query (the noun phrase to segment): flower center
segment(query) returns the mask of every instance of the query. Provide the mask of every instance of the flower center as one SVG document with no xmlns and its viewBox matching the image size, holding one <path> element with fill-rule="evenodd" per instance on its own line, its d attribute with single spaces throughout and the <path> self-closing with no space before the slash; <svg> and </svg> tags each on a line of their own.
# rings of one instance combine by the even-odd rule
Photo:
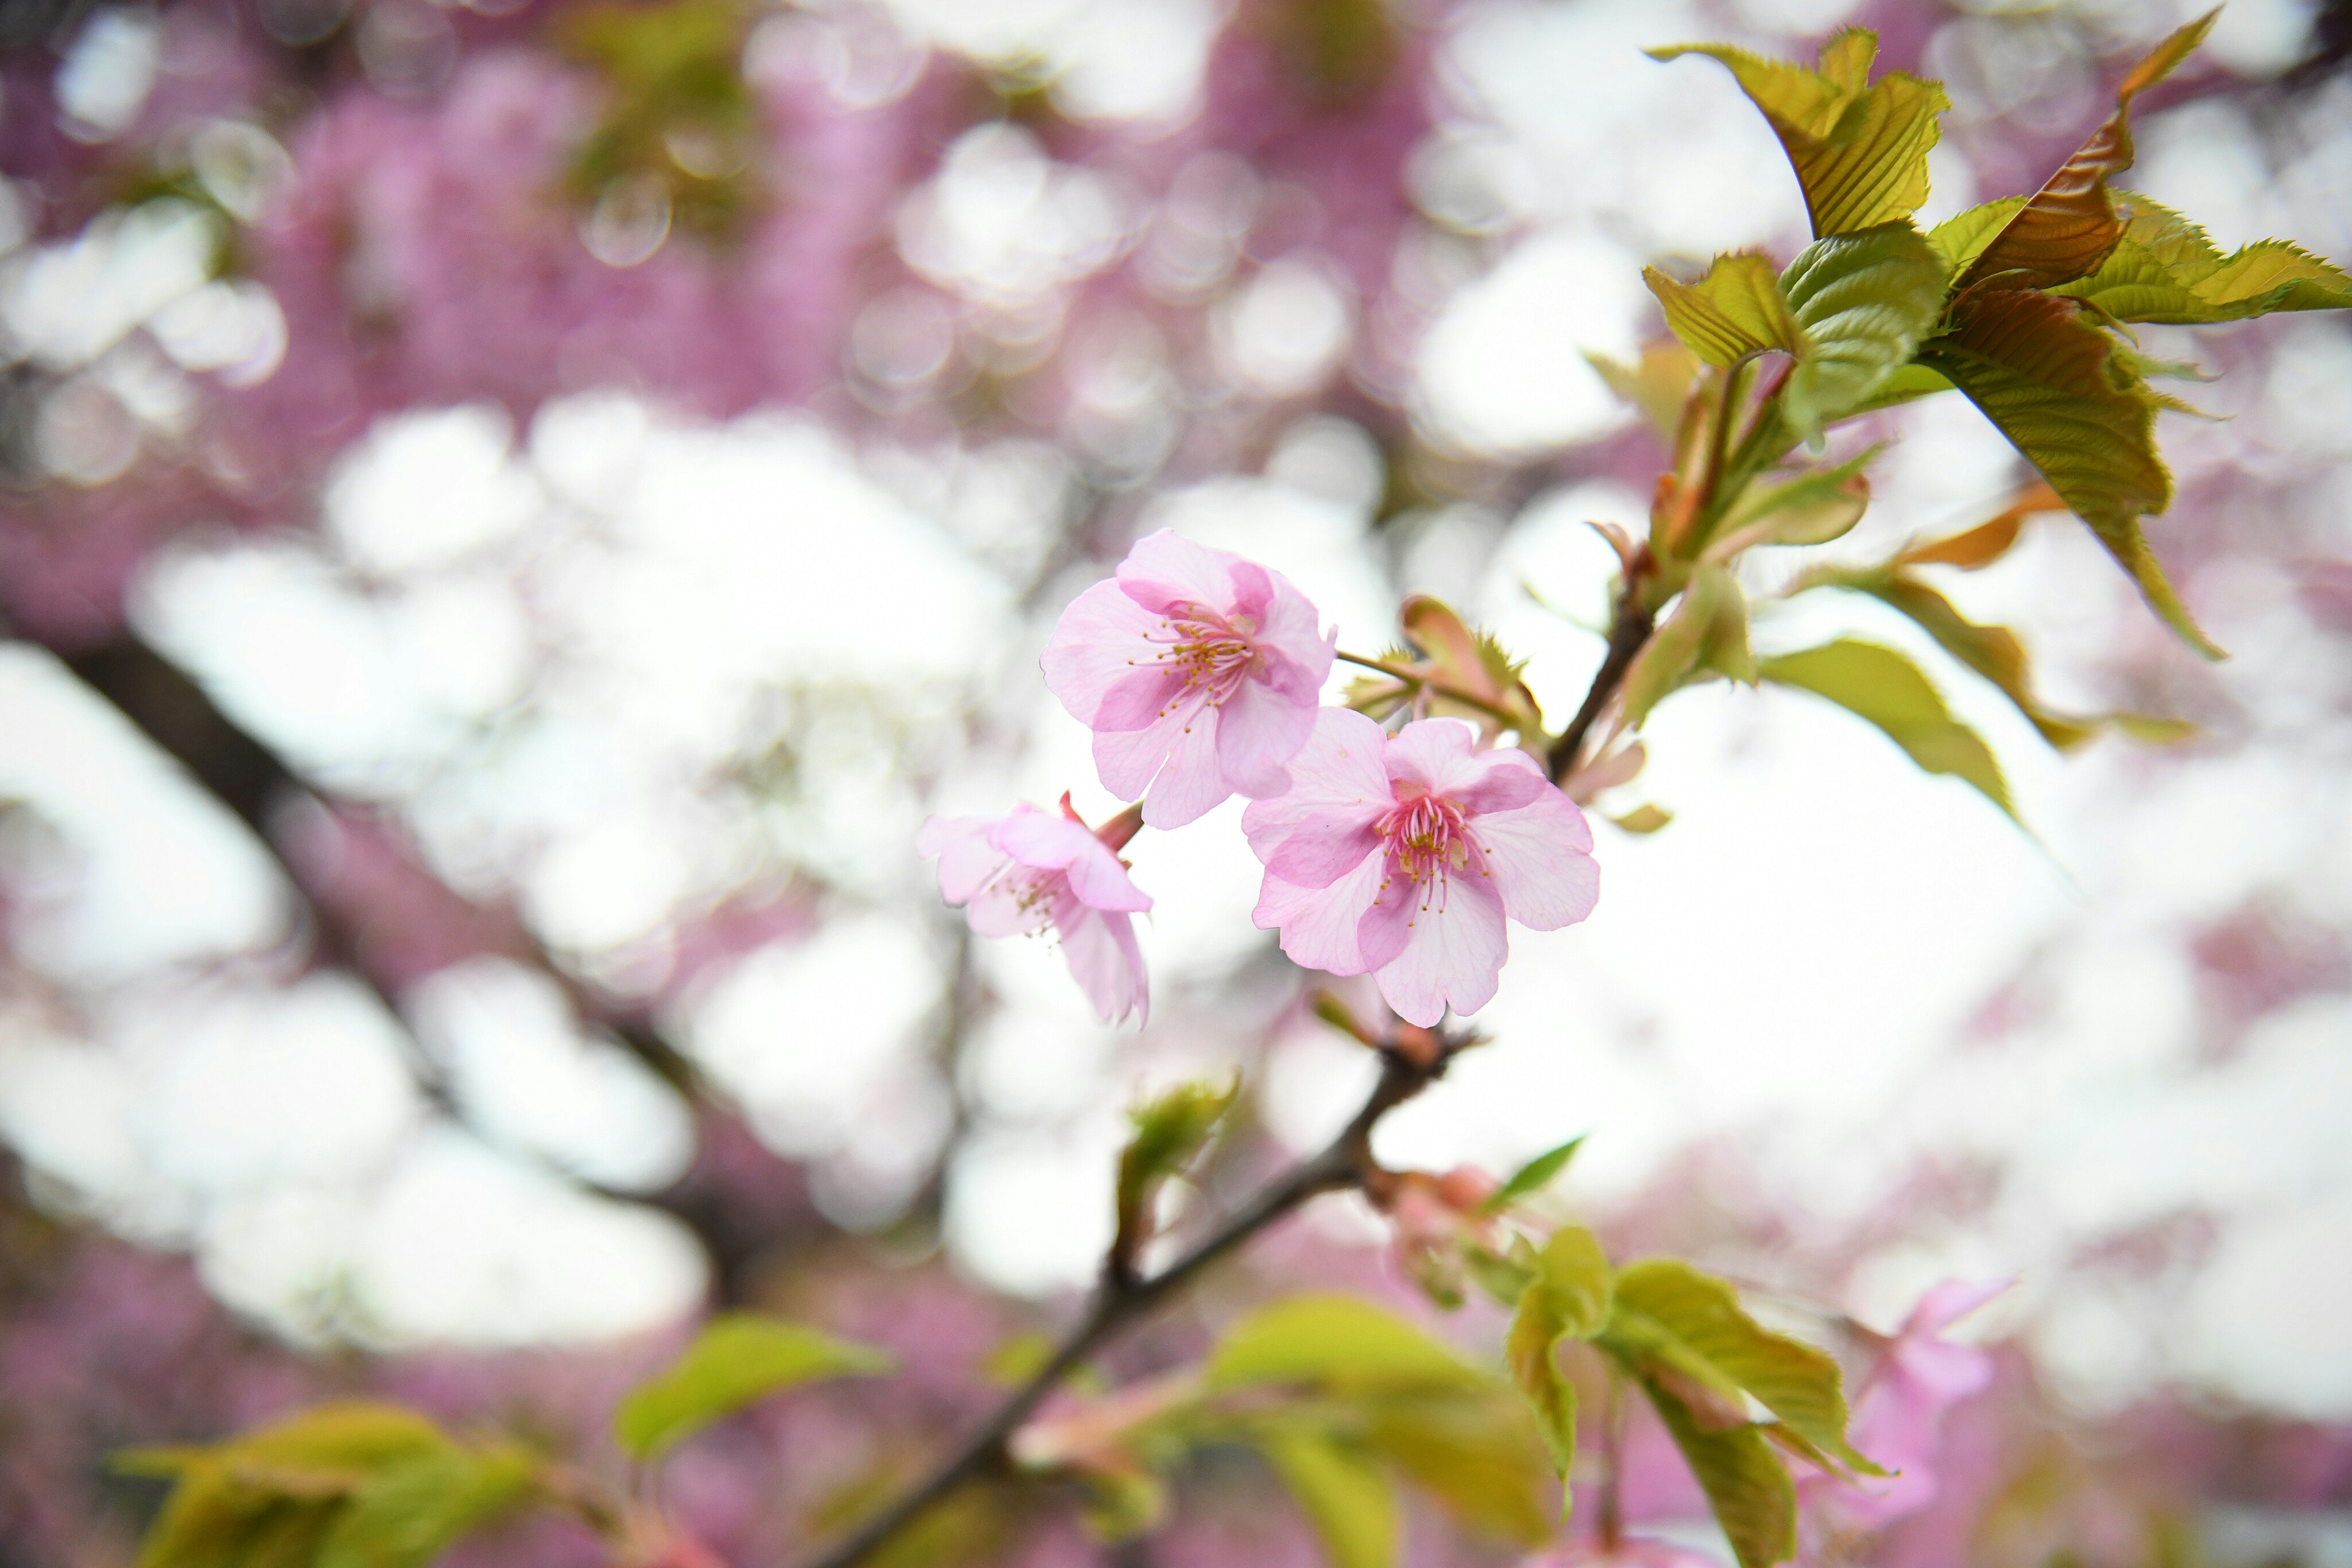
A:
<svg viewBox="0 0 2352 1568">
<path fill-rule="evenodd" d="M 1239 616 L 1231 621 L 1198 605 L 1189 605 L 1164 620 L 1148 640 L 1169 650 L 1156 662 L 1173 668 L 1182 678 L 1184 694 L 1199 691 L 1213 705 L 1222 704 L 1261 663 L 1254 639 L 1255 625 L 1248 616 Z"/>
<path fill-rule="evenodd" d="M 1376 828 L 1408 877 L 1423 888 L 1467 868 L 1472 847 L 1465 829 L 1466 816 L 1460 806 L 1440 795 L 1423 795 L 1401 802 L 1379 820 Z"/>
</svg>

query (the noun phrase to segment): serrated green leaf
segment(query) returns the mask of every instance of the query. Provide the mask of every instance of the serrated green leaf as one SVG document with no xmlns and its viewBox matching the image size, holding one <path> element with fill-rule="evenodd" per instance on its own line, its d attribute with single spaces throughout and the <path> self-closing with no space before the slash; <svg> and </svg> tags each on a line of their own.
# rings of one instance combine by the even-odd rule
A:
<svg viewBox="0 0 2352 1568">
<path fill-rule="evenodd" d="M 1996 759 L 1980 737 L 1953 718 L 1931 684 L 1906 658 L 1892 649 L 1853 639 L 1842 639 L 1822 647 L 1765 659 L 1759 668 L 1762 679 L 1814 692 L 1873 723 L 1899 745 L 1924 772 L 1952 774 L 1968 782 L 2014 818 L 2016 813 Z"/>
<path fill-rule="evenodd" d="M 1534 1410 L 1561 1482 L 1563 1518 L 1572 1504 L 1572 1489 L 1567 1485 L 1576 1451 L 1577 1394 L 1573 1384 L 1560 1373 L 1556 1352 L 1564 1340 L 1591 1338 L 1606 1325 L 1611 1314 L 1612 1272 L 1597 1239 L 1583 1227 L 1563 1226 L 1538 1252 L 1534 1277 L 1521 1296 L 1506 1338 L 1505 1357 L 1511 1376 Z"/>
<path fill-rule="evenodd" d="M 1482 1205 L 1482 1213 L 1496 1214 L 1545 1188 L 1565 1170 L 1588 1135 L 1580 1135 L 1525 1163 Z"/>
<path fill-rule="evenodd" d="M 1956 384 L 2040 471 L 2068 508 L 2080 516 L 2132 578 L 2149 605 L 2182 638 L 2210 658 L 2223 657 L 2179 602 L 2140 531 L 2140 517 L 2163 510 L 2172 497 L 2171 480 L 2153 446 L 2155 405 L 2140 384 L 2114 358 L 2111 340 L 2065 299 L 2032 290 L 1982 290 L 1955 310 L 1957 331 L 1923 347 L 1920 359 Z"/>
<path fill-rule="evenodd" d="M 1661 1355 L 1661 1365 L 1685 1373 L 1702 1363 L 1721 1375 L 1703 1380 L 1717 1387 L 1727 1384 L 1757 1397 L 1796 1436 L 1848 1468 L 1874 1476 L 1885 1472 L 1850 1446 L 1846 1435 L 1848 1414 L 1838 1363 L 1824 1352 L 1763 1328 L 1745 1312 L 1730 1285 L 1675 1259 L 1645 1259 L 1618 1272 L 1611 1335 L 1618 1338 L 1637 1319 L 1643 1342 L 1657 1352 L 1670 1343 L 1674 1353 Z"/>
<path fill-rule="evenodd" d="M 1782 291 L 1778 273 L 1767 256 L 1744 251 L 1717 257 L 1697 284 L 1684 284 L 1654 268 L 1644 268 L 1643 279 L 1661 304 L 1668 327 L 1699 361 L 1720 369 L 1758 354 L 1775 349 L 1797 356 L 1805 349 L 1804 336 Z"/>
<path fill-rule="evenodd" d="M 1805 343 L 1782 395 L 1787 416 L 1801 434 L 1811 435 L 1824 421 L 1845 416 L 1875 396 L 1938 321 L 1945 300 L 1945 268 L 1937 252 L 1906 219 L 1836 235 L 1816 241 L 1784 270 L 1779 283 Z"/>
<path fill-rule="evenodd" d="M 1968 209 L 1933 227 L 1926 237 L 1943 261 L 1947 278 L 1955 278 L 1967 269 L 2031 199 L 2023 195 L 2004 196 Z"/>
<path fill-rule="evenodd" d="M 1797 476 L 1774 486 L 1752 484 L 1723 518 L 1708 553 L 1713 559 L 1727 560 L 1741 550 L 1759 544 L 1809 545 L 1828 542 L 1850 531 L 1866 512 L 1871 492 L 1864 472 L 1881 448 L 1874 447 L 1843 464 Z"/>
<path fill-rule="evenodd" d="M 520 1448 L 505 1447 L 478 1451 L 455 1449 L 441 1455 L 405 1461 L 384 1471 L 340 1511 L 321 1544 L 315 1568 L 424 1568 L 456 1542 L 512 1512 L 530 1498 L 540 1468 L 536 1458 Z"/>
<path fill-rule="evenodd" d="M 1204 1369 L 1204 1385 L 1213 1392 L 1286 1383 L 1343 1394 L 1482 1385 L 1485 1380 L 1476 1370 L 1404 1320 L 1360 1298 L 1333 1293 L 1289 1297 L 1255 1311 L 1230 1329 L 1209 1355 Z"/>
<path fill-rule="evenodd" d="M 1654 1381 L 1638 1380 L 1703 1489 L 1717 1521 L 1732 1546 L 1741 1568 L 1767 1568 L 1794 1557 L 1796 1550 L 1796 1501 L 1793 1481 L 1760 1431 L 1751 1425 L 1713 1429 L 1700 1422 L 1688 1406 Z"/>
<path fill-rule="evenodd" d="M 1256 1439 L 1258 1447 L 1309 1521 L 1331 1568 L 1391 1568 L 1396 1560 L 1399 1522 L 1396 1502 L 1386 1477 L 1369 1454 L 1332 1436 L 1287 1424 L 1261 1433 Z"/>
<path fill-rule="evenodd" d="M 631 1391 L 615 1411 L 614 1430 L 617 1442 L 633 1458 L 648 1459 L 703 1427 L 771 1394 L 807 1383 L 843 1375 L 869 1375 L 889 1372 L 895 1362 L 886 1352 L 844 1342 L 803 1326 L 750 1313 L 730 1313 L 712 1319 L 670 1368 Z"/>
<path fill-rule="evenodd" d="M 1527 1545 L 1536 1545 L 1550 1536 L 1553 1521 L 1545 1494 L 1551 1475 L 1544 1447 L 1525 1407 L 1506 1393 L 1496 1395 L 1439 1394 L 1382 1398 L 1367 1403 L 1362 1436 L 1367 1446 L 1412 1485 L 1430 1495 L 1458 1521 L 1470 1529 Z"/>
<path fill-rule="evenodd" d="M 1927 155 L 1940 137 L 1936 117 L 1950 105 L 1940 86 L 1897 71 L 1865 86 L 1877 45 L 1874 33 L 1846 27 L 1822 45 L 1816 71 L 1721 45 L 1679 46 L 1648 51 L 1654 59 L 1668 60 L 1690 52 L 1704 55 L 1726 66 L 1766 118 L 1784 147 L 1804 195 L 1816 237 L 1851 233 L 1909 216 L 1929 195 Z"/>
<path fill-rule="evenodd" d="M 1675 441 L 1684 405 L 1698 370 L 1698 361 L 1682 342 L 1671 337 L 1654 340 L 1643 345 L 1638 361 L 1629 364 L 1589 351 L 1585 357 L 1616 395 L 1633 405 L 1660 443 L 1671 450 Z"/>
<path fill-rule="evenodd" d="M 2200 226 L 2136 193 L 2116 192 L 2112 198 L 2125 226 L 2121 239 L 2095 273 L 2053 290 L 2084 300 L 2120 321 L 2205 324 L 2252 318 L 2277 311 L 2352 308 L 2352 276 L 2285 241 L 2264 239 L 2224 258 Z"/>
<path fill-rule="evenodd" d="M 1220 1080 L 1199 1080 L 1179 1085 L 1129 1111 L 1133 1135 L 1120 1156 L 1117 1187 L 1117 1256 L 1131 1263 L 1151 1233 L 1151 1206 L 1164 1181 L 1181 1173 L 1201 1152 L 1233 1107 L 1241 1087 L 1237 1071 Z"/>
<path fill-rule="evenodd" d="M 2135 96 L 2169 75 L 2201 42 L 2218 15 L 2218 8 L 2176 30 L 2137 64 L 2118 87 L 2116 111 L 2048 182 L 2013 215 L 1959 276 L 1956 288 L 1964 290 L 1981 282 L 2003 289 L 2047 289 L 2094 274 L 2123 237 L 2124 227 L 2107 191 L 2107 178 L 2131 165 L 2134 156 L 2128 113 Z"/>
<path fill-rule="evenodd" d="M 1709 671 L 1752 682 L 1756 669 L 1748 646 L 1748 618 L 1745 596 L 1731 575 L 1720 565 L 1702 564 L 1695 570 L 1675 607 L 1636 656 L 1624 682 L 1622 701 L 1626 725 L 1637 727 L 1666 695 Z"/>
</svg>

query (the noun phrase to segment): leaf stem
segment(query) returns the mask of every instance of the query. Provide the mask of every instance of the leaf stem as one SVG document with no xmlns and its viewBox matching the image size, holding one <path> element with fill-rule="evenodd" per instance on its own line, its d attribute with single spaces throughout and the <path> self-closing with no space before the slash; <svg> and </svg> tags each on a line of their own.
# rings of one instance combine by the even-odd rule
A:
<svg viewBox="0 0 2352 1568">
<path fill-rule="evenodd" d="M 1339 650 L 1334 654 L 1339 660 L 1386 674 L 1405 683 L 1409 688 L 1427 690 L 1434 695 L 1475 708 L 1513 729 L 1519 729 L 1525 719 L 1491 701 L 1422 674 L 1408 667 L 1386 660 L 1360 656 Z"/>
<path fill-rule="evenodd" d="M 846 1538 L 807 1563 L 805 1568 L 852 1568 L 953 1492 L 1008 1462 L 1008 1440 L 1071 1373 L 1125 1329 L 1154 1311 L 1193 1278 L 1318 1194 L 1361 1186 L 1380 1170 L 1370 1152 L 1370 1135 L 1381 1119 L 1440 1078 L 1461 1042 L 1455 1042 L 1421 1064 L 1399 1050 L 1382 1049 L 1382 1074 L 1361 1109 L 1331 1143 L 1262 1189 L 1213 1232 L 1154 1277 L 1136 1280 L 1108 1266 L 1086 1315 L 1047 1362 L 955 1450 L 940 1461 L 927 1476 Z"/>
</svg>

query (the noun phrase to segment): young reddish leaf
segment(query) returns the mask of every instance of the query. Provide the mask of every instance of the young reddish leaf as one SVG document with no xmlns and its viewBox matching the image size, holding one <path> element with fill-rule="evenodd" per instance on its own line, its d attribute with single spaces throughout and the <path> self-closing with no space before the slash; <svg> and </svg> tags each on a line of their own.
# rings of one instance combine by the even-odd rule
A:
<svg viewBox="0 0 2352 1568">
<path fill-rule="evenodd" d="M 2135 155 L 2129 128 L 2129 110 L 2135 96 L 2166 78 L 2200 44 L 2218 15 L 2218 8 L 2174 31 L 2132 70 L 2117 89 L 2116 112 L 2004 226 L 1962 273 L 1956 287 L 1962 290 L 1984 281 L 2000 288 L 2048 289 L 2095 272 L 2125 232 L 2106 188 L 2107 177 L 2131 165 Z"/>
<path fill-rule="evenodd" d="M 1811 691 L 1872 722 L 1898 744 L 1924 772 L 1958 775 L 2013 817 L 2016 812 L 1997 762 L 1981 738 L 1952 717 L 1932 685 L 1905 656 L 1883 646 L 1843 638 L 1824 646 L 1762 660 L 1759 670 L 1762 679 Z"/>
<path fill-rule="evenodd" d="M 1906 219 L 1818 240 L 1794 260 L 1779 280 L 1802 340 L 1782 396 L 1789 419 L 1800 433 L 1810 437 L 1823 421 L 1846 415 L 1878 393 L 1938 321 L 1945 300 L 1945 269 L 1937 253 Z"/>
<path fill-rule="evenodd" d="M 615 1412 L 614 1432 L 621 1447 L 635 1458 L 648 1459 L 701 1428 L 772 1394 L 803 1384 L 843 1375 L 868 1375 L 889 1372 L 895 1362 L 886 1352 L 843 1342 L 809 1328 L 754 1314 L 731 1312 L 713 1319 L 668 1369 L 629 1392 Z"/>
<path fill-rule="evenodd" d="M 1568 1226 L 1556 1232 L 1537 1256 L 1535 1276 L 1521 1296 L 1507 1336 L 1505 1356 L 1511 1376 L 1535 1410 L 1563 1487 L 1562 1514 L 1565 1518 L 1574 1498 L 1568 1482 L 1576 1450 L 1577 1397 L 1574 1385 L 1562 1375 L 1555 1355 L 1564 1339 L 1590 1339 L 1606 1325 L 1611 1314 L 1612 1273 L 1604 1254 L 1590 1230 Z"/>
<path fill-rule="evenodd" d="M 1905 547 L 1895 558 L 1895 565 L 1936 563 L 1952 565 L 1966 571 L 1976 571 L 2000 558 L 2015 544 L 2026 519 L 2037 513 L 2064 510 L 2063 503 L 2045 481 L 2037 479 L 2020 491 L 2012 503 L 1989 521 L 1957 535 Z"/>
<path fill-rule="evenodd" d="M 1241 1085 L 1237 1071 L 1222 1081 L 1202 1080 L 1179 1085 L 1129 1112 L 1134 1133 L 1120 1157 L 1117 1186 L 1117 1229 L 1112 1256 L 1123 1266 L 1133 1267 L 1152 1233 L 1151 1208 L 1163 1182 L 1181 1172 L 1198 1155 L 1234 1105 Z"/>
<path fill-rule="evenodd" d="M 1763 352 L 1777 350 L 1797 357 L 1804 351 L 1804 336 L 1782 291 L 1778 273 L 1767 257 L 1744 251 L 1717 257 L 1698 284 L 1682 284 L 1654 267 L 1644 269 L 1643 279 L 1660 302 L 1668 326 L 1699 361 L 1725 369 Z"/>
<path fill-rule="evenodd" d="M 1785 149 L 1804 195 L 1816 237 L 1851 233 L 1909 216 L 1929 195 L 1927 155 L 1940 136 L 1936 117 L 1950 106 L 1939 84 L 1895 72 L 1866 84 L 1876 49 L 1875 36 L 1864 30 L 1846 27 L 1822 45 L 1816 71 L 1720 45 L 1679 46 L 1648 51 L 1654 59 L 1668 60 L 1691 52 L 1706 56 L 1726 66 L 1768 121 Z"/>
<path fill-rule="evenodd" d="M 1309 1294 L 1286 1298 L 1257 1310 L 1234 1325 L 1211 1352 L 1204 1368 L 1205 1386 L 1213 1391 L 1276 1384 L 1297 1384 L 1339 1394 L 1481 1386 L 1486 1381 L 1475 1368 L 1402 1319 L 1364 1300 L 1341 1294 Z"/>
<path fill-rule="evenodd" d="M 1926 345 L 1920 359 L 1958 384 L 2032 464 L 2129 574 L 2150 605 L 2188 642 L 2209 658 L 2224 657 L 2181 605 L 2140 531 L 2140 517 L 2163 510 L 2172 497 L 2171 480 L 2154 447 L 2155 404 L 2113 353 L 2113 343 L 2070 300 L 2032 291 L 2002 289 L 1974 294 L 1956 310 L 1958 331 Z"/>
<path fill-rule="evenodd" d="M 1701 1487 L 1742 1568 L 1768 1568 L 1794 1557 L 1796 1550 L 1796 1500 L 1793 1481 L 1757 1426 L 1711 1427 L 1659 1382 L 1644 1378 L 1640 1383 Z"/>
</svg>

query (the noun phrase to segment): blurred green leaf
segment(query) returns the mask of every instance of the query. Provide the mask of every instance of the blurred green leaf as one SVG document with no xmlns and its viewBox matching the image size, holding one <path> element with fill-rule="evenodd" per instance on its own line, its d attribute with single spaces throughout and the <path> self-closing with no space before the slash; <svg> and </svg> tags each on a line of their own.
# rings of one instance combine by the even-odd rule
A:
<svg viewBox="0 0 2352 1568">
<path fill-rule="evenodd" d="M 1307 1294 L 1281 1300 L 1252 1313 L 1230 1329 L 1211 1352 L 1204 1368 L 1205 1384 L 1213 1391 L 1281 1384 L 1297 1384 L 1342 1394 L 1481 1385 L 1483 1374 L 1403 1319 L 1357 1297 L 1336 1294 Z"/>
<path fill-rule="evenodd" d="M 2015 818 L 2015 809 L 1996 759 L 1979 736 L 1952 717 L 1932 685 L 1906 657 L 1890 648 L 1853 639 L 1842 639 L 1822 647 L 1765 659 L 1759 668 L 1764 680 L 1811 691 L 1869 721 L 1890 737 L 1926 772 L 1959 776 Z"/>
<path fill-rule="evenodd" d="M 2108 336 L 2083 317 L 2081 306 L 2062 297 L 2024 290 L 1981 290 L 1954 312 L 1958 330 L 1925 346 L 1921 359 L 1958 384 L 2032 464 L 2132 577 L 2146 600 L 2186 642 L 2210 658 L 2224 657 L 2181 605 L 2141 532 L 2139 518 L 2168 506 L 2173 487 L 2154 446 L 2155 405 L 2127 368 L 2116 363 Z"/>
<path fill-rule="evenodd" d="M 2117 88 L 2116 111 L 2033 196 L 2014 212 L 1958 276 L 1954 288 L 1961 291 L 1981 283 L 2003 289 L 2046 289 L 2094 274 L 2116 247 L 2125 229 L 2107 192 L 2106 178 L 2131 164 L 2134 155 L 2128 116 L 2133 98 L 2176 69 L 2201 42 L 2218 15 L 2218 7 L 2173 32 L 2137 65 Z"/>
<path fill-rule="evenodd" d="M 1725 64 L 1780 138 L 1802 188 L 1816 237 L 1849 234 L 1909 216 L 1929 195 L 1927 155 L 1940 137 L 1936 117 L 1950 106 L 1940 84 L 1896 72 L 1868 82 L 1876 50 L 1876 35 L 1859 28 L 1843 28 L 1824 42 L 1813 70 L 1723 45 L 1686 45 L 1647 50 L 1654 58 L 1666 60 L 1695 52 Z"/>
<path fill-rule="evenodd" d="M 1542 1190 L 1564 1172 L 1588 1135 L 1580 1135 L 1525 1163 L 1485 1201 L 1481 1211 L 1487 1214 L 1499 1213 L 1513 1204 Z"/>
<path fill-rule="evenodd" d="M 1241 1078 L 1236 1071 L 1221 1081 L 1198 1080 L 1179 1085 L 1129 1111 L 1133 1135 L 1120 1156 L 1117 1188 L 1117 1235 L 1113 1256 L 1130 1267 L 1152 1234 L 1152 1205 L 1164 1181 L 1180 1173 L 1200 1152 L 1236 1101 Z"/>
<path fill-rule="evenodd" d="M 1534 1248 L 1524 1236 L 1514 1236 L 1507 1251 L 1499 1251 L 1470 1242 L 1461 1248 L 1462 1260 L 1468 1277 L 1497 1304 L 1514 1309 L 1535 1273 Z"/>
<path fill-rule="evenodd" d="M 1636 835 L 1646 835 L 1661 831 L 1673 821 L 1673 814 L 1654 804 L 1644 804 L 1621 815 L 1607 819 L 1622 831 Z"/>
<path fill-rule="evenodd" d="M 842 1342 L 806 1327 L 753 1314 L 731 1313 L 714 1318 L 668 1369 L 631 1391 L 615 1412 L 614 1432 L 621 1447 L 634 1458 L 646 1460 L 705 1426 L 774 1393 L 810 1382 L 846 1375 L 870 1375 L 890 1371 L 894 1359 L 879 1351 Z"/>
<path fill-rule="evenodd" d="M 1627 726 L 1639 726 L 1659 701 L 1677 689 L 1710 671 L 1736 679 L 1754 680 L 1756 668 L 1748 645 L 1748 615 L 1745 596 L 1734 578 L 1720 565 L 1702 564 L 1695 570 L 1675 607 L 1635 657 L 1623 686 L 1623 710 Z"/>
<path fill-rule="evenodd" d="M 1514 1381 L 1534 1408 L 1562 1486 L 1562 1517 L 1573 1503 L 1572 1489 L 1567 1485 L 1576 1450 L 1577 1398 L 1574 1387 L 1561 1373 L 1555 1352 L 1564 1339 L 1589 1339 L 1602 1330 L 1611 1316 L 1612 1274 L 1605 1256 L 1593 1234 L 1580 1226 L 1563 1226 L 1538 1251 L 1535 1276 L 1522 1295 L 1507 1335 L 1505 1357 Z"/>
<path fill-rule="evenodd" d="M 1167 1514 L 1169 1495 L 1167 1484 L 1158 1477 L 1141 1469 L 1095 1469 L 1083 1471 L 1080 1478 L 1086 1492 L 1081 1515 L 1090 1534 L 1107 1544 L 1131 1540 L 1155 1528 Z"/>
<path fill-rule="evenodd" d="M 1790 264 L 1779 280 L 1806 344 L 1782 394 L 1789 418 L 1801 434 L 1811 436 L 1822 422 L 1846 415 L 1874 397 L 1936 326 L 1945 300 L 1945 272 L 1938 255 L 1906 218 L 1818 240 Z"/>
<path fill-rule="evenodd" d="M 1397 1504 L 1387 1479 L 1369 1453 L 1336 1436 L 1297 1425 L 1285 1425 L 1260 1433 L 1256 1445 L 1307 1518 L 1332 1568 L 1391 1568 L 1396 1560 L 1399 1522 Z"/>
<path fill-rule="evenodd" d="M 1638 362 L 1631 364 L 1589 352 L 1585 356 L 1614 393 L 1635 406 L 1658 441 L 1671 450 L 1675 444 L 1684 406 L 1698 370 L 1698 361 L 1681 342 L 1669 336 L 1643 344 Z"/>
<path fill-rule="evenodd" d="M 340 1513 L 321 1544 L 315 1568 L 423 1568 L 462 1537 L 510 1513 L 530 1499 L 539 1469 L 538 1459 L 521 1448 L 504 1447 L 477 1452 L 462 1449 L 402 1462 L 375 1479 Z"/>
<path fill-rule="evenodd" d="M 1440 1394 L 1391 1396 L 1368 1401 L 1363 1438 L 1369 1447 L 1466 1528 L 1532 1546 L 1549 1538 L 1553 1522 L 1545 1494 L 1551 1477 L 1544 1447 L 1525 1407 L 1499 1389 L 1498 1395 Z"/>
<path fill-rule="evenodd" d="M 1794 1557 L 1796 1550 L 1796 1498 L 1791 1478 L 1757 1426 L 1746 1425 L 1715 1427 L 1704 1424 L 1686 1405 L 1654 1380 L 1637 1379 L 1704 1490 L 1711 1510 L 1734 1550 L 1741 1568 L 1767 1568 Z"/>
<path fill-rule="evenodd" d="M 561 11 L 551 26 L 558 47 L 603 77 L 608 94 L 604 113 L 574 152 L 565 179 L 573 200 L 592 206 L 624 182 L 649 183 L 662 192 L 675 226 L 715 240 L 737 237 L 756 204 L 760 187 L 752 168 L 760 108 L 740 68 L 752 12 L 730 0 L 658 0 L 651 5 L 597 0 Z"/>
<path fill-rule="evenodd" d="M 1839 1366 L 1828 1353 L 1763 1328 L 1744 1311 L 1731 1286 L 1675 1259 L 1647 1259 L 1620 1269 L 1607 1336 L 1608 1348 L 1644 1378 L 1685 1379 L 1712 1393 L 1730 1396 L 1743 1391 L 1758 1399 L 1806 1444 L 1848 1468 L 1873 1476 L 1885 1472 L 1851 1447 L 1846 1435 L 1848 1414 Z"/>
</svg>

